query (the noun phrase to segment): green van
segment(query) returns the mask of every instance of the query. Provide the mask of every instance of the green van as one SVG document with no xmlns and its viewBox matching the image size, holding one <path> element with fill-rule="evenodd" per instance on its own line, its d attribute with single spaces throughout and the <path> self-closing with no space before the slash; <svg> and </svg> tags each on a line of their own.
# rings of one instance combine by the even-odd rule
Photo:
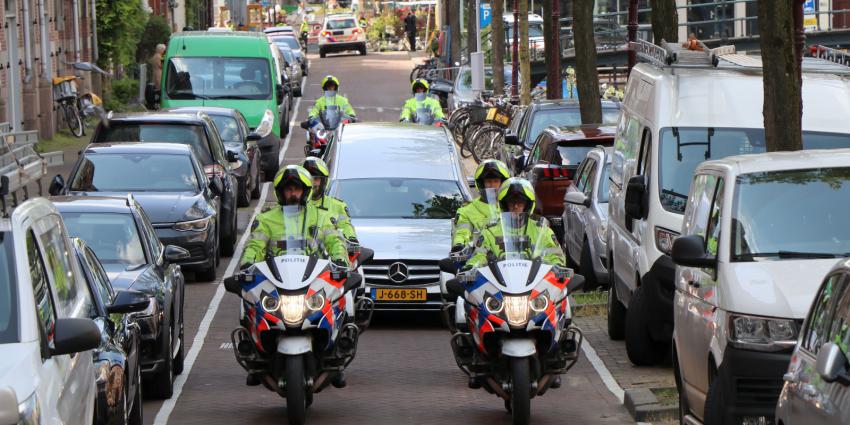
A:
<svg viewBox="0 0 850 425">
<path fill-rule="evenodd" d="M 277 172 L 281 141 L 288 131 L 288 105 L 280 106 L 289 95 L 278 61 L 274 54 L 267 37 L 263 33 L 249 32 L 225 32 L 178 32 L 171 36 L 165 53 L 161 85 L 162 89 L 159 94 L 160 106 L 164 109 L 191 106 L 226 107 L 239 110 L 244 116 L 252 132 L 249 139 L 256 140 L 261 152 L 261 168 L 267 180 L 272 180 Z"/>
</svg>

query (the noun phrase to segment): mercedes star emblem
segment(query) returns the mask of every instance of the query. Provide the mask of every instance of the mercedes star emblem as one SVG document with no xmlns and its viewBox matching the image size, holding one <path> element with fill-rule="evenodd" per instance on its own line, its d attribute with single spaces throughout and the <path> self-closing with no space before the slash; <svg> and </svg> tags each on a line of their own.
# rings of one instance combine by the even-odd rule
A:
<svg viewBox="0 0 850 425">
<path fill-rule="evenodd" d="M 397 262 L 390 265 L 388 269 L 387 275 L 389 279 L 395 283 L 402 283 L 408 279 L 409 273 L 408 267 L 403 263 Z"/>
</svg>

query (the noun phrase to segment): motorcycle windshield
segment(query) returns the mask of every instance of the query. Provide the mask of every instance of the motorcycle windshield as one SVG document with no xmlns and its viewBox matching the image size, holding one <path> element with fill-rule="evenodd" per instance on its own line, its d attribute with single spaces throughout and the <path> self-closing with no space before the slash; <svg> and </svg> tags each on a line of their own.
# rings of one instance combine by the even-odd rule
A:
<svg viewBox="0 0 850 425">
<path fill-rule="evenodd" d="M 504 257 L 505 260 L 529 260 L 531 255 L 530 244 L 526 229 L 528 224 L 529 217 L 529 213 L 514 213 L 506 212 L 500 214 L 500 221 L 503 241 Z"/>
<path fill-rule="evenodd" d="M 486 211 L 488 225 L 493 225 L 499 222 L 500 218 L 500 212 L 497 200 L 497 195 L 498 189 L 491 188 L 484 190 L 483 199 L 486 203 L 487 206 Z"/>
<path fill-rule="evenodd" d="M 339 107 L 335 105 L 328 105 L 325 110 L 322 114 L 322 121 L 325 129 L 333 130 L 337 128 L 341 120 L 341 113 Z"/>
<path fill-rule="evenodd" d="M 303 206 L 298 205 L 294 206 L 282 206 L 283 216 L 283 224 L 284 226 L 281 243 L 281 248 L 284 255 L 306 255 L 307 245 L 305 215 L 305 210 Z"/>
<path fill-rule="evenodd" d="M 424 125 L 433 125 L 434 121 L 434 116 L 431 109 L 423 105 L 419 105 L 416 110 L 416 123 Z"/>
</svg>

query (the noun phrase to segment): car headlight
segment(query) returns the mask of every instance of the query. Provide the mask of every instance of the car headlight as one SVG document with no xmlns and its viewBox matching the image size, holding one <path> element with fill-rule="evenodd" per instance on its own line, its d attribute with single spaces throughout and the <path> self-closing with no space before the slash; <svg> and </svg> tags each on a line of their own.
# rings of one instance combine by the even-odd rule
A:
<svg viewBox="0 0 850 425">
<path fill-rule="evenodd" d="M 201 219 L 181 222 L 176 223 L 173 227 L 174 230 L 182 232 L 194 231 L 197 232 L 205 231 L 208 227 L 211 220 L 212 216 L 210 216 Z"/>
<path fill-rule="evenodd" d="M 547 309 L 549 304 L 549 300 L 547 296 L 541 294 L 536 297 L 531 299 L 529 302 L 529 306 L 534 313 L 539 313 L 543 312 Z"/>
<path fill-rule="evenodd" d="M 305 310 L 305 295 L 284 295 L 280 297 L 280 309 L 285 323 L 291 325 L 298 325 L 303 321 Z"/>
<path fill-rule="evenodd" d="M 485 301 L 485 306 L 488 312 L 492 314 L 497 314 L 501 313 L 504 309 L 504 303 L 497 298 L 490 296 Z"/>
<path fill-rule="evenodd" d="M 38 425 L 41 423 L 40 418 L 40 410 L 37 392 L 33 392 L 33 394 L 24 401 L 18 405 L 19 420 L 18 425 Z"/>
<path fill-rule="evenodd" d="M 657 249 L 661 252 L 667 255 L 671 255 L 672 248 L 673 242 L 679 235 L 679 233 L 672 231 L 659 227 L 655 227 L 655 240 Z"/>
<path fill-rule="evenodd" d="M 266 109 L 261 120 L 259 124 L 254 131 L 256 133 L 262 138 L 267 137 L 272 132 L 274 121 L 274 114 L 272 110 Z"/>
<path fill-rule="evenodd" d="M 529 317 L 529 308 L 528 295 L 524 296 L 505 296 L 503 301 L 505 314 L 509 325 L 517 327 L 524 326 L 527 324 Z"/>
<path fill-rule="evenodd" d="M 750 349 L 760 351 L 780 351 L 794 347 L 796 343 L 798 331 L 797 325 L 793 319 L 770 318 L 733 314 L 729 315 L 729 332 L 728 337 L 731 344 L 739 348 Z"/>
</svg>

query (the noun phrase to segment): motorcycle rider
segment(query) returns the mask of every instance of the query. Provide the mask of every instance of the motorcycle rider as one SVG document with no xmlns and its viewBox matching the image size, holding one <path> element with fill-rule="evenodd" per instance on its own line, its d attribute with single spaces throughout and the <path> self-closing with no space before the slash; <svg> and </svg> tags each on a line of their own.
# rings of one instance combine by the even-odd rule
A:
<svg viewBox="0 0 850 425">
<path fill-rule="evenodd" d="M 350 104 L 347 98 L 337 93 L 340 84 L 338 79 L 332 75 L 327 75 L 322 80 L 321 86 L 324 92 L 324 96 L 317 99 L 313 107 L 309 112 L 309 118 L 312 122 L 318 120 L 323 112 L 327 111 L 329 107 L 333 107 L 339 110 L 341 114 L 347 116 L 352 120 L 356 119 L 356 112 Z"/>
<path fill-rule="evenodd" d="M 473 235 L 479 233 L 491 223 L 494 211 L 491 211 L 491 202 L 495 202 L 495 199 L 488 199 L 487 189 L 491 189 L 491 196 L 495 196 L 503 182 L 511 177 L 507 166 L 500 160 L 490 159 L 480 163 L 475 172 L 475 185 L 479 192 L 480 196 L 458 209 L 456 214 L 451 253 L 456 254 L 461 252 L 473 243 Z"/>
<path fill-rule="evenodd" d="M 300 27 L 300 31 L 301 37 L 306 43 L 307 36 L 309 32 L 309 25 L 307 21 L 306 16 L 302 21 Z"/>
<path fill-rule="evenodd" d="M 407 100 L 403 106 L 399 121 L 405 122 L 416 121 L 418 109 L 426 109 L 430 114 L 434 121 L 443 121 L 444 119 L 442 108 L 438 100 L 428 97 L 427 93 L 429 89 L 429 84 L 426 79 L 419 78 L 414 80 L 411 86 L 414 97 Z"/>
<path fill-rule="evenodd" d="M 359 244 L 354 228 L 351 223 L 348 207 L 344 201 L 326 194 L 325 191 L 329 173 L 328 167 L 324 161 L 318 157 L 310 156 L 303 161 L 302 166 L 305 169 L 311 174 L 313 185 L 312 196 L 309 202 L 311 205 L 330 214 L 332 220 L 348 242 L 355 244 Z"/>
</svg>

